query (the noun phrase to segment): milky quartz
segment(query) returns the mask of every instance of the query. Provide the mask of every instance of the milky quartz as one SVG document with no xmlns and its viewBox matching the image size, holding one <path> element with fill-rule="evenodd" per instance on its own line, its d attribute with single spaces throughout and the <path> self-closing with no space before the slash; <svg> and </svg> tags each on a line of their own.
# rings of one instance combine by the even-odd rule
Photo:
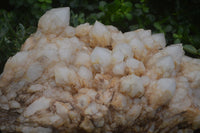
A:
<svg viewBox="0 0 200 133">
<path fill-rule="evenodd" d="M 0 77 L 0 128 L 2 132 L 44 133 L 77 133 L 81 132 L 108 133 L 115 133 L 119 132 L 130 133 L 132 132 L 137 133 L 163 133 L 167 132 L 182 133 L 192 132 L 200 127 L 200 60 L 191 58 L 184 55 L 182 44 L 171 45 L 166 47 L 166 41 L 163 33 L 155 34 L 152 35 L 150 30 L 139 29 L 134 31 L 123 33 L 113 26 L 107 26 L 97 21 L 92 25 L 86 23 L 75 27 L 69 26 L 70 14 L 69 7 L 52 9 L 48 11 L 40 18 L 37 31 L 28 38 L 22 46 L 21 51 L 14 56 L 9 58 Z"/>
</svg>

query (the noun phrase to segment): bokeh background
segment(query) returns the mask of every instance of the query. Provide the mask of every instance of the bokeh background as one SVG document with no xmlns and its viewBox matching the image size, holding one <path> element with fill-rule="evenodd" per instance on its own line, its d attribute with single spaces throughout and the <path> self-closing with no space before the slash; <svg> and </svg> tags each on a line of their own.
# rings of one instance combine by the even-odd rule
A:
<svg viewBox="0 0 200 133">
<path fill-rule="evenodd" d="M 157 33 L 161 32 L 165 33 L 166 39 L 168 45 L 178 43 L 183 43 L 186 54 L 192 57 L 196 58 L 200 58 L 200 0 L 105 0 L 101 1 L 97 0 L 32 0 L 1 0 L 0 9 L 0 74 L 2 71 L 5 63 L 8 58 L 16 53 L 24 42 L 27 37 L 31 34 L 35 32 L 37 25 L 38 20 L 42 14 L 44 14 L 46 10 L 57 7 L 62 7 L 69 6 L 71 9 L 71 18 L 70 22 L 72 26 L 76 26 L 82 23 L 88 22 L 92 24 L 97 20 L 107 25 L 114 25 L 120 30 L 124 32 L 141 28 L 147 29 L 151 29 L 153 33 Z"/>
</svg>

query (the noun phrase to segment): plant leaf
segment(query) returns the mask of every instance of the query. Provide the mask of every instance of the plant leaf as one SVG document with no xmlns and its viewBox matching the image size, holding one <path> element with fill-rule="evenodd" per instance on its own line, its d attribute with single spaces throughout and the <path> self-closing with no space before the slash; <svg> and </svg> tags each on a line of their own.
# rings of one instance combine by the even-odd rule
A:
<svg viewBox="0 0 200 133">
<path fill-rule="evenodd" d="M 197 54 L 197 50 L 194 46 L 190 45 L 184 45 L 183 47 L 186 52 L 193 54 Z"/>
</svg>

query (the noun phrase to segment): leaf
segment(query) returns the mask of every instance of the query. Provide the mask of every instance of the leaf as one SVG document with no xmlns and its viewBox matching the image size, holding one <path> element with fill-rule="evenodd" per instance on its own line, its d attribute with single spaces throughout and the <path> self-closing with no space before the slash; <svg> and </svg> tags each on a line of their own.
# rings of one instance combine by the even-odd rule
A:
<svg viewBox="0 0 200 133">
<path fill-rule="evenodd" d="M 194 46 L 190 45 L 184 45 L 183 48 L 186 52 L 193 54 L 197 54 L 197 50 Z"/>
<path fill-rule="evenodd" d="M 144 13 L 148 13 L 149 12 L 149 8 L 147 7 L 143 7 L 143 9 Z"/>
<path fill-rule="evenodd" d="M 136 17 L 137 16 L 141 16 L 143 13 L 141 9 L 136 9 L 134 13 Z"/>
<path fill-rule="evenodd" d="M 180 43 L 181 42 L 180 39 L 176 39 L 174 42 L 174 44 Z"/>
<path fill-rule="evenodd" d="M 165 32 L 171 32 L 172 30 L 172 26 L 171 25 L 167 25 L 165 28 Z"/>
<path fill-rule="evenodd" d="M 103 11 L 105 7 L 106 3 L 107 4 L 105 1 L 100 1 L 99 4 L 99 9 Z"/>
<path fill-rule="evenodd" d="M 173 32 L 173 37 L 177 39 L 180 38 L 182 38 L 182 35 L 174 33 Z"/>
<path fill-rule="evenodd" d="M 123 3 L 126 8 L 132 8 L 132 3 L 130 2 L 125 2 Z"/>
<path fill-rule="evenodd" d="M 135 6 L 137 8 L 141 8 L 142 7 L 141 4 L 136 3 Z"/>
<path fill-rule="evenodd" d="M 159 22 L 155 22 L 154 25 L 155 28 L 161 32 L 163 32 L 163 30 Z"/>
<path fill-rule="evenodd" d="M 184 30 L 182 26 L 179 26 L 178 31 L 179 34 L 182 34 Z"/>
<path fill-rule="evenodd" d="M 132 20 L 132 14 L 128 13 L 126 14 L 125 15 L 128 20 Z"/>
</svg>

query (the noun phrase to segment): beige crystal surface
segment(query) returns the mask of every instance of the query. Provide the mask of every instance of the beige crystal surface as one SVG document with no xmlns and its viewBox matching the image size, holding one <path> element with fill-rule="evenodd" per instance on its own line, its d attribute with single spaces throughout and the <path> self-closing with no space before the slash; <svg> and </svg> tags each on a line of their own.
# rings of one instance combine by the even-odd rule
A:
<svg viewBox="0 0 200 133">
<path fill-rule="evenodd" d="M 166 47 L 165 36 L 161 33 L 152 35 L 150 30 L 139 29 L 134 31 L 123 33 L 113 26 L 107 26 L 97 21 L 92 25 L 87 23 L 74 27 L 69 25 L 70 16 L 69 7 L 52 9 L 48 11 L 40 18 L 37 31 L 26 40 L 21 49 L 15 56 L 9 58 L 0 77 L 0 131 L 5 132 L 44 133 L 77 133 L 81 132 L 96 133 L 117 133 L 121 132 L 126 133 L 162 133 L 168 132 L 173 133 L 183 133 L 192 132 L 196 129 L 200 128 L 200 60 L 191 58 L 184 55 L 182 44 L 171 45 Z"/>
</svg>

